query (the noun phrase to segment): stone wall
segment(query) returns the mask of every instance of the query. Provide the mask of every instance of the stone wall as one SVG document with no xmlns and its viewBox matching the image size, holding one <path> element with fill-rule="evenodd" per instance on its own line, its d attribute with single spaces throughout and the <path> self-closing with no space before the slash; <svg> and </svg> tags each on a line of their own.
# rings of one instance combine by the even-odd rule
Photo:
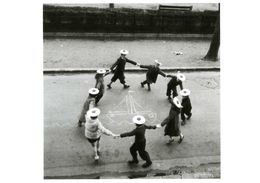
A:
<svg viewBox="0 0 260 183">
<path fill-rule="evenodd" d="M 93 32 L 104 33 L 102 32 L 111 33 L 170 33 L 191 34 L 209 34 L 213 33 L 216 19 L 219 14 L 217 11 L 207 11 L 201 12 L 161 10 L 153 10 L 117 8 L 107 9 L 84 7 L 60 7 L 48 5 L 43 5 L 43 22 L 44 32 Z"/>
</svg>

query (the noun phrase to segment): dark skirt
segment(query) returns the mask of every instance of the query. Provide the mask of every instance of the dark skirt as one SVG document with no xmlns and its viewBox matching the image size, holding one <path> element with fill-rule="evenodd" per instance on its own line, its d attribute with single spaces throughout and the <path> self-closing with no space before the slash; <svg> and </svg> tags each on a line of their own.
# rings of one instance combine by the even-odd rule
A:
<svg viewBox="0 0 260 183">
<path fill-rule="evenodd" d="M 166 126 L 164 130 L 165 134 L 164 132 L 165 137 L 166 135 L 171 136 L 180 136 L 181 131 L 180 130 L 180 124 L 178 118 L 180 117 L 176 116 L 173 118 L 171 118 L 169 117 L 164 120 L 167 120 L 167 122 Z"/>
</svg>

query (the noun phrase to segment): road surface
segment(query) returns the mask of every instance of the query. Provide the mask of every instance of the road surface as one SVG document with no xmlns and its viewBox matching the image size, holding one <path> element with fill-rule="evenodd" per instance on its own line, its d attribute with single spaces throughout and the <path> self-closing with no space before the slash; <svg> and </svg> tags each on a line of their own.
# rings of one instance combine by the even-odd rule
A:
<svg viewBox="0 0 260 183">
<path fill-rule="evenodd" d="M 93 160 L 94 155 L 91 146 L 84 136 L 84 127 L 78 128 L 77 123 L 81 108 L 88 94 L 88 89 L 94 86 L 95 82 L 93 74 L 76 74 L 72 75 L 44 75 L 44 177 L 72 176 L 93 174 L 97 175 L 107 172 L 130 172 L 136 170 L 145 171 L 141 168 L 142 160 L 137 167 L 128 167 L 126 162 L 131 159 L 129 149 L 134 139 L 133 137 L 118 139 L 103 135 L 101 138 L 101 149 L 102 153 L 99 163 L 95 164 Z M 220 101 L 219 72 L 192 72 L 190 73 L 185 73 L 187 79 L 184 83 L 184 87 L 191 90 L 191 100 L 193 107 L 192 111 L 193 116 L 182 129 L 185 139 L 180 145 L 176 142 L 171 145 L 165 145 L 169 138 L 164 135 L 163 128 L 146 131 L 147 145 L 147 149 L 153 162 L 153 166 L 146 171 L 169 169 L 177 165 L 186 166 L 193 164 L 220 163 Z M 140 87 L 140 82 L 144 80 L 145 74 L 126 73 L 126 79 L 131 86 L 129 89 L 123 89 L 121 84 L 118 81 L 112 85 L 112 89 L 106 91 L 98 106 L 101 110 L 101 114 L 100 119 L 105 127 L 118 134 L 132 130 L 135 126 L 131 122 L 131 117 L 137 114 L 141 114 L 146 117 L 148 125 L 153 125 L 161 122 L 169 114 L 170 106 L 165 95 L 167 83 L 170 80 L 159 76 L 156 85 L 151 85 L 152 91 Z M 105 79 L 106 84 L 110 81 L 112 75 L 108 75 Z"/>
</svg>

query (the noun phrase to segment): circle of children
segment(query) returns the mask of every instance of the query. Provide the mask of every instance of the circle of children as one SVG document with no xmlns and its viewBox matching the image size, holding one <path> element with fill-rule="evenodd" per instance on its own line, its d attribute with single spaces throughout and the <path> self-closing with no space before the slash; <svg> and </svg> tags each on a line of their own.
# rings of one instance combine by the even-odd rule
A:
<svg viewBox="0 0 260 183">
<path fill-rule="evenodd" d="M 175 75 L 167 75 L 161 71 L 159 67 L 162 64 L 156 60 L 155 61 L 154 65 L 142 65 L 134 61 L 128 59 L 125 55 L 129 54 L 127 50 L 120 50 L 120 56 L 108 71 L 101 69 L 97 70 L 95 77 L 96 81 L 95 88 L 89 89 L 89 95 L 85 102 L 79 118 L 78 126 L 82 128 L 82 124 L 85 124 L 85 136 L 94 149 L 95 156 L 94 157 L 95 161 L 99 160 L 100 150 L 100 143 L 101 133 L 116 138 L 122 138 L 131 136 L 135 136 L 135 141 L 130 148 L 130 152 L 132 156 L 132 160 L 128 161 L 129 164 L 138 164 L 137 151 L 141 158 L 146 161 L 142 166 L 144 168 L 149 167 L 152 163 L 148 153 L 145 149 L 146 143 L 145 133 L 146 129 L 154 129 L 162 127 L 166 125 L 164 132 L 165 137 L 167 134 L 170 138 L 168 143 L 174 142 L 174 137 L 179 137 L 178 143 L 181 143 L 185 136 L 181 133 L 180 126 L 179 115 L 181 112 L 182 125 L 185 125 L 185 121 L 190 118 L 192 114 L 191 112 L 192 106 L 189 98 L 190 90 L 183 88 L 182 82 L 185 81 L 185 76 L 179 72 Z M 171 105 L 171 108 L 168 117 L 159 124 L 152 126 L 145 125 L 145 118 L 140 115 L 133 116 L 132 122 L 137 126 L 132 131 L 120 134 L 115 134 L 104 127 L 98 118 L 101 112 L 96 106 L 102 97 L 105 91 L 104 80 L 105 76 L 112 72 L 114 73 L 110 83 L 107 85 L 108 89 L 112 89 L 111 84 L 119 79 L 124 88 L 129 88 L 130 86 L 126 84 L 124 73 L 126 63 L 130 63 L 138 66 L 141 68 L 145 68 L 148 70 L 146 74 L 146 80 L 140 83 L 142 88 L 146 83 L 150 92 L 151 88 L 150 85 L 156 82 L 158 74 L 162 75 L 164 77 L 169 77 L 172 79 L 168 82 L 166 94 Z M 179 101 L 177 97 L 178 95 L 176 87 L 179 85 L 180 89 L 181 89 L 180 94 L 182 97 L 182 102 Z"/>
</svg>

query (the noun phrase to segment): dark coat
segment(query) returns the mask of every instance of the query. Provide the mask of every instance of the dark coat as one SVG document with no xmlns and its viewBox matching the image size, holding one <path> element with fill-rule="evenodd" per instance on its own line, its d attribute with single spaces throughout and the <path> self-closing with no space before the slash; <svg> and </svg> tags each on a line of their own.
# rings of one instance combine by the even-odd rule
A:
<svg viewBox="0 0 260 183">
<path fill-rule="evenodd" d="M 183 107 L 181 110 L 184 112 L 188 112 L 189 113 L 191 111 L 192 107 L 190 100 L 190 98 L 189 97 L 185 97 L 184 99 L 183 97 L 181 104 Z"/>
<path fill-rule="evenodd" d="M 92 108 L 95 107 L 95 101 L 96 101 L 95 97 L 89 95 L 84 104 L 82 108 L 82 111 L 81 112 L 79 121 L 84 122 L 86 121 L 85 116 L 87 111 Z"/>
<path fill-rule="evenodd" d="M 104 74 L 105 75 L 97 74 L 95 76 L 96 81 L 95 88 L 99 89 L 99 94 L 97 95 L 103 95 L 105 91 L 104 88 L 105 90 L 104 81 L 104 76 L 107 76 Z"/>
<path fill-rule="evenodd" d="M 156 82 L 158 75 L 159 74 L 165 77 L 166 77 L 166 74 L 162 72 L 160 68 L 155 66 L 156 65 L 140 65 L 140 68 L 144 68 L 148 69 L 148 70 L 146 74 L 146 81 L 149 83 L 156 83 Z"/>
<path fill-rule="evenodd" d="M 178 80 L 180 81 L 177 81 L 177 76 L 168 75 L 167 77 L 171 77 L 172 78 L 168 83 L 168 87 L 175 90 L 177 89 L 175 88 L 179 85 L 182 91 L 183 88 L 182 81 Z"/>
<path fill-rule="evenodd" d="M 156 126 L 149 126 L 145 125 L 142 125 L 138 126 L 133 130 L 130 132 L 120 134 L 120 137 L 122 137 L 135 136 L 135 143 L 141 143 L 146 141 L 145 137 L 145 133 L 146 129 L 156 129 Z"/>
<path fill-rule="evenodd" d="M 125 66 L 126 62 L 130 63 L 134 65 L 138 64 L 134 61 L 130 60 L 126 58 L 124 59 L 120 57 L 119 57 L 116 62 L 112 65 L 110 69 L 112 70 L 110 71 L 114 71 L 115 75 L 119 75 L 117 76 L 123 75 L 125 68 Z"/>
<path fill-rule="evenodd" d="M 168 116 L 161 124 L 161 126 L 167 125 L 166 126 L 164 130 L 165 134 L 163 135 L 167 136 L 165 135 L 174 136 L 179 136 L 181 132 L 180 129 L 180 123 L 179 119 L 180 109 L 173 104 L 172 105 Z"/>
</svg>

